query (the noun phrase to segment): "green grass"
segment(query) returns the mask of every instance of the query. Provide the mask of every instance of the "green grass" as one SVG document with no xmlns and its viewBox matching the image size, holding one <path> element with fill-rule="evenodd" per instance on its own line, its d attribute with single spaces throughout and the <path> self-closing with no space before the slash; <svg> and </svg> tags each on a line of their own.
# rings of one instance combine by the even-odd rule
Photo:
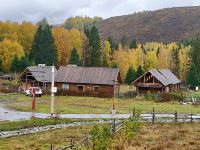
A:
<svg viewBox="0 0 200 150">
<path fill-rule="evenodd" d="M 87 113 L 91 114 L 96 113 L 98 114 L 103 113 L 111 113 L 112 105 L 112 99 L 103 98 L 87 97 L 65 96 L 55 96 L 55 112 L 58 113 L 69 113 L 78 114 L 83 113 L 87 114 Z M 154 107 L 156 112 L 169 112 L 173 113 L 173 112 L 177 111 L 180 113 L 200 113 L 200 111 L 199 106 L 186 105 L 182 105 L 177 102 L 163 102 L 145 101 L 141 99 L 121 99 L 117 98 L 115 103 L 115 107 L 117 111 L 117 113 L 131 113 L 134 107 L 137 109 L 139 109 L 143 112 L 152 112 L 153 107 Z M 12 98 L 6 106 L 13 109 L 20 111 L 31 111 L 31 103 L 32 99 L 31 97 L 27 97 L 23 95 L 12 95 L 11 98 Z M 41 112 L 50 113 L 50 96 L 44 96 L 40 98 L 38 96 L 36 99 L 36 112 Z"/>
<path fill-rule="evenodd" d="M 112 107 L 112 98 L 104 98 L 90 97 L 68 96 L 55 96 L 55 113 L 60 113 L 87 114 L 91 114 L 96 113 L 94 114 L 107 113 L 111 113 Z M 156 112 L 171 113 L 175 113 L 173 112 L 178 111 L 180 113 L 200 113 L 200 106 L 184 105 L 182 105 L 178 102 L 154 102 L 153 100 L 149 101 L 144 101 L 144 99 L 142 98 L 129 98 L 124 97 L 120 98 L 116 98 L 115 103 L 115 107 L 117 111 L 117 113 L 131 113 L 134 107 L 137 109 L 140 109 L 143 113 L 146 112 L 152 112 L 153 107 L 154 107 Z M 20 111 L 27 111 L 25 112 L 31 111 L 31 107 L 32 97 L 28 97 L 22 94 L 1 95 L 0 93 L 0 102 L 2 102 L 6 105 L 4 106 L 10 108 Z M 36 97 L 36 112 L 41 112 L 50 113 L 50 101 L 51 97 L 49 96 L 44 96 L 40 97 Z M 121 86 L 121 90 L 120 90 L 122 94 L 126 93 L 128 91 L 132 91 L 135 89 L 128 86 Z M 194 92 L 192 93 L 186 93 L 189 95 L 200 95 L 200 92 Z"/>
<path fill-rule="evenodd" d="M 79 141 L 84 138 L 84 134 L 88 134 L 92 127 L 92 125 L 88 125 L 86 126 L 70 127 L 61 129 L 51 130 L 53 131 L 48 131 L 32 134 L 19 136 L 15 137 L 0 139 L 0 150 L 49 150 L 50 148 L 50 144 L 53 144 L 55 149 L 59 147 L 61 147 L 66 146 L 70 144 L 71 139 L 73 139 L 73 141 Z"/>
<path fill-rule="evenodd" d="M 0 132 L 7 131 L 17 130 L 20 129 L 29 128 L 37 126 L 40 126 L 51 125 L 65 123 L 75 122 L 82 121 L 86 121 L 86 119 L 62 119 L 54 118 L 50 118 L 48 119 L 33 119 L 29 120 L 15 121 L 10 122 L 8 121 L 4 121 L 0 122 Z"/>
</svg>

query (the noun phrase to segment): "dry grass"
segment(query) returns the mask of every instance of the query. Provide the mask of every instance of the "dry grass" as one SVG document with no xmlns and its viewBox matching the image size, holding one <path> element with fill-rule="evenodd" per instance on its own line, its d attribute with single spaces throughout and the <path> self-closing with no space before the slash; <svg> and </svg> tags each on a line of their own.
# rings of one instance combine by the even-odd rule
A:
<svg viewBox="0 0 200 150">
<path fill-rule="evenodd" d="M 143 149 L 152 150 L 199 150 L 200 148 L 200 125 L 199 123 L 193 124 L 146 124 L 142 126 L 141 130 L 135 138 L 129 145 L 130 146 L 124 149 L 131 150 L 145 150 Z"/>
<path fill-rule="evenodd" d="M 69 145 L 72 138 L 74 142 L 75 141 L 80 141 L 84 136 L 84 135 L 90 131 L 92 126 L 88 125 L 90 126 L 71 127 L 50 131 L 39 133 L 34 134 L 30 135 L 26 135 L 15 137 L 8 138 L 4 139 L 0 139 L 0 150 L 48 150 L 51 148 L 50 147 L 51 142 L 54 146 L 54 148 L 56 148 Z"/>
</svg>

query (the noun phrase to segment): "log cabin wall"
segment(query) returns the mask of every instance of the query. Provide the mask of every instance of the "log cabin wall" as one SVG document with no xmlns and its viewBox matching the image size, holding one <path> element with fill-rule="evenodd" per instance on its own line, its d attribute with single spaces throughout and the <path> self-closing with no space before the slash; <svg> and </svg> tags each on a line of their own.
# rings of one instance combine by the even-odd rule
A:
<svg viewBox="0 0 200 150">
<path fill-rule="evenodd" d="M 110 85 L 99 85 L 85 84 L 67 83 L 55 83 L 55 85 L 58 89 L 58 91 L 57 95 L 63 95 L 80 96 L 85 96 L 100 97 L 109 98 L 113 97 L 114 93 L 114 86 Z M 120 86 L 118 85 L 116 85 L 115 88 L 115 94 L 118 95 L 119 90 Z M 69 85 L 68 89 L 63 89 L 64 85 Z M 83 89 L 78 89 L 78 87 L 80 87 L 83 86 Z"/>
</svg>

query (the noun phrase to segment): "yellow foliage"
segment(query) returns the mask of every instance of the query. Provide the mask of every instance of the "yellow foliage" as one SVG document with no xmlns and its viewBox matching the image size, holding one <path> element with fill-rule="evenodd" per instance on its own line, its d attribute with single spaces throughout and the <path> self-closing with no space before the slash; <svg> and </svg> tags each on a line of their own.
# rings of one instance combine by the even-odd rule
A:
<svg viewBox="0 0 200 150">
<path fill-rule="evenodd" d="M 148 70 L 152 69 L 156 69 L 158 65 L 158 59 L 156 55 L 155 51 L 148 51 L 146 57 L 146 69 Z"/>
<path fill-rule="evenodd" d="M 103 62 L 104 66 L 109 67 L 111 66 L 111 52 L 110 43 L 107 41 L 104 42 L 103 55 L 103 59 L 104 57 Z"/>
<path fill-rule="evenodd" d="M 36 28 L 37 30 L 36 26 L 29 22 L 23 22 L 19 27 L 17 34 L 18 32 L 18 43 L 23 47 L 24 51 L 28 54 L 30 54 L 32 47 L 32 45 L 35 33 L 36 33 Z"/>
<path fill-rule="evenodd" d="M 2 61 L 3 71 L 8 72 L 10 68 L 12 61 L 16 54 L 19 59 L 24 56 L 24 52 L 22 46 L 16 42 L 14 42 L 10 40 L 5 39 L 1 42 L 0 43 L 0 57 Z"/>
<path fill-rule="evenodd" d="M 179 51 L 179 68 L 180 66 L 179 72 L 179 76 L 182 81 L 185 81 L 186 79 L 186 74 L 190 61 L 189 54 L 192 48 L 191 47 L 191 46 L 186 47 L 182 47 L 184 46 L 182 45 Z"/>
<path fill-rule="evenodd" d="M 71 54 L 71 50 L 74 48 L 76 48 L 78 52 L 80 58 L 82 58 L 83 54 L 83 40 L 84 36 L 81 33 L 81 32 L 76 29 L 73 29 L 69 31 L 63 28 L 57 27 L 58 28 L 53 28 L 53 36 L 55 40 L 56 47 L 57 47 L 58 65 L 66 65 L 68 61 Z"/>
</svg>

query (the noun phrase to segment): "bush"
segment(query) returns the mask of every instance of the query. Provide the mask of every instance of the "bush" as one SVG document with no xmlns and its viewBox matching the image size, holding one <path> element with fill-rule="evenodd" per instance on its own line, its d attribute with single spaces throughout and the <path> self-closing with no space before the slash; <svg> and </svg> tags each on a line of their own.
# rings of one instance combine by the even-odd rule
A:
<svg viewBox="0 0 200 150">
<path fill-rule="evenodd" d="M 183 100 L 183 95 L 180 94 L 182 93 L 164 93 L 160 95 L 160 97 L 159 101 L 164 102 L 175 101 L 179 101 L 179 102 Z"/>
<path fill-rule="evenodd" d="M 93 149 L 98 150 L 103 150 L 110 149 L 112 148 L 113 138 L 112 128 L 107 124 L 102 127 L 102 128 L 97 125 L 94 126 L 90 132 L 91 138 L 93 142 Z"/>
</svg>

